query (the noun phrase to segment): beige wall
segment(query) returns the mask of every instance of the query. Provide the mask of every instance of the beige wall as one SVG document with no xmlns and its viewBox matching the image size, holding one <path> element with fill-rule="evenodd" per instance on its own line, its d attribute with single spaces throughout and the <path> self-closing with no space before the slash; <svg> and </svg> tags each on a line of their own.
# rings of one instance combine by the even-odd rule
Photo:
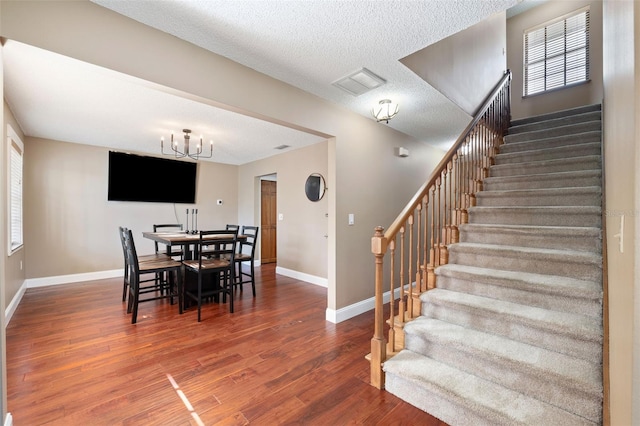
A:
<svg viewBox="0 0 640 426">
<path fill-rule="evenodd" d="M 569 1 L 550 1 L 507 20 L 507 64 L 513 75 L 512 86 L 512 117 L 515 119 L 584 105 L 601 103 L 603 98 L 602 79 L 602 1 L 576 0 Z M 590 82 L 570 88 L 544 94 L 534 95 L 523 99 L 523 39 L 524 31 L 528 29 L 581 8 L 590 5 Z"/>
<path fill-rule="evenodd" d="M 640 312 L 637 302 L 639 294 L 637 237 L 636 230 L 640 214 L 640 198 L 637 194 L 640 165 L 638 144 L 640 116 L 640 76 L 638 34 L 640 30 L 640 4 L 629 1 L 612 0 L 604 2 L 603 12 L 604 58 L 603 72 L 604 82 L 604 124 L 606 203 L 607 212 L 606 221 L 607 229 L 610 337 L 611 425 L 640 424 L 640 394 L 638 373 L 640 365 L 638 358 L 640 341 L 638 337 Z M 613 235 L 619 233 L 622 216 L 625 216 L 624 231 L 624 252 L 619 251 L 619 239 Z"/>
<path fill-rule="evenodd" d="M 463 31 L 452 35 L 402 59 L 401 62 L 417 74 L 471 116 L 475 115 L 477 110 L 490 92 L 503 75 L 506 69 L 506 12 L 500 12 Z"/>
<path fill-rule="evenodd" d="M 283 220 L 277 222 L 277 266 L 287 269 L 326 279 L 328 262 L 328 193 L 319 202 L 312 202 L 307 199 L 304 192 L 304 184 L 308 174 L 319 173 L 325 178 L 330 191 L 334 189 L 328 179 L 328 141 L 243 165 L 239 167 L 238 200 L 239 220 L 241 224 L 260 224 L 260 176 L 277 174 L 277 212 L 283 215 Z M 259 258 L 259 247 L 256 252 Z"/>
<path fill-rule="evenodd" d="M 137 249 L 141 254 L 154 252 L 153 243 L 140 235 L 144 231 L 151 231 L 154 223 L 185 223 L 186 217 L 185 208 L 198 208 L 198 226 L 201 230 L 221 227 L 237 221 L 237 167 L 202 161 L 198 165 L 196 204 L 179 204 L 107 201 L 108 167 L 108 149 L 97 147 L 28 137 L 25 142 L 25 231 L 26 270 L 27 278 L 36 278 L 119 269 L 123 265 L 122 251 L 117 232 L 118 225 L 133 229 Z M 225 203 L 221 206 L 216 205 L 216 199 L 223 199 Z M 156 176 L 157 183 L 161 184 L 162 176 Z"/>
<path fill-rule="evenodd" d="M 366 117 L 353 113 L 324 100 L 164 33 L 150 28 L 86 1 L 69 2 L 33 1 L 3 3 L 2 36 L 122 72 L 166 86 L 174 93 L 270 120 L 327 137 L 335 137 L 329 149 L 329 179 L 334 189 L 328 192 L 329 221 L 328 308 L 338 309 L 373 296 L 373 257 L 370 251 L 370 241 L 375 225 L 388 225 L 431 170 L 424 162 L 434 163 L 442 153 Z M 415 155 L 401 163 L 392 153 L 396 146 L 407 146 Z M 346 222 L 348 213 L 356 214 L 356 225 L 349 227 Z"/>
<path fill-rule="evenodd" d="M 4 290 L 5 300 L 3 308 L 7 307 L 24 282 L 26 269 L 25 260 L 25 246 L 15 251 L 6 258 L 3 270 L 5 282 Z M 6 157 L 7 153 L 7 124 L 11 126 L 23 143 L 25 142 L 25 137 L 19 125 L 16 121 L 11 111 L 5 101 L 4 105 L 3 148 L 3 152 Z M 7 223 L 2 229 L 8 229 L 8 215 L 6 218 Z M 7 167 L 3 167 L 3 170 L 8 170 L 8 163 L 5 163 Z M 26 146 L 25 148 L 24 161 L 26 161 Z M 7 215 L 7 210 L 3 209 L 4 214 Z M 26 234 L 26 222 L 24 233 Z M 3 241 L 3 246 L 7 244 Z"/>
</svg>

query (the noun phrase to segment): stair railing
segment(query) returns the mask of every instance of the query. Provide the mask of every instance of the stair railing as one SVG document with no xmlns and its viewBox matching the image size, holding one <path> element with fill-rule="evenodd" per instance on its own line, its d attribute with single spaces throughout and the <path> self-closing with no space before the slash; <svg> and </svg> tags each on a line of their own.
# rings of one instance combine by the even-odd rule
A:
<svg viewBox="0 0 640 426">
<path fill-rule="evenodd" d="M 488 172 L 508 127 L 510 118 L 510 90 L 511 74 L 508 70 L 486 99 L 470 123 L 427 180 L 386 231 L 381 227 L 376 227 L 372 242 L 372 251 L 375 257 L 375 318 L 374 333 L 371 343 L 371 384 L 380 389 L 384 388 L 383 362 L 404 348 L 404 324 L 420 315 L 421 305 L 419 295 L 436 287 L 435 268 L 448 262 L 448 245 L 459 241 L 458 225 L 468 222 L 468 207 L 475 206 L 475 194 L 482 189 L 482 183 Z M 384 287 L 389 289 L 390 301 L 387 314 L 388 338 L 385 333 Z M 384 265 L 388 265 L 389 271 L 385 277 Z"/>
</svg>

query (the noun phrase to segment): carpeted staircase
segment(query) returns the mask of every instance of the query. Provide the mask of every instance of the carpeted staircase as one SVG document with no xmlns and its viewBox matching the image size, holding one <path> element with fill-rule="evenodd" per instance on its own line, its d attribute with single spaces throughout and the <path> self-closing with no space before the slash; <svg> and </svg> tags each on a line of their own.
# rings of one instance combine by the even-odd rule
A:
<svg viewBox="0 0 640 426">
<path fill-rule="evenodd" d="M 602 423 L 602 358 L 601 123 L 600 104 L 513 122 L 481 192 L 477 194 L 477 206 L 469 208 L 469 223 L 460 227 L 460 242 L 449 247 L 449 264 L 437 268 L 437 288 L 421 295 L 423 315 L 405 326 L 405 349 L 384 363 L 387 390 L 451 425 L 592 425 Z"/>
</svg>

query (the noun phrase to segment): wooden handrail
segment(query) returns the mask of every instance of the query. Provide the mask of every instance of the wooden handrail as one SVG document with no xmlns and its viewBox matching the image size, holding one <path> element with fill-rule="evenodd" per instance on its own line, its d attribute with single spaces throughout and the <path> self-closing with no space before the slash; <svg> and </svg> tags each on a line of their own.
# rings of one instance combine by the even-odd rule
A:
<svg viewBox="0 0 640 426">
<path fill-rule="evenodd" d="M 371 243 L 371 250 L 375 257 L 375 306 L 374 333 L 371 343 L 371 383 L 380 389 L 384 387 L 384 374 L 381 363 L 404 347 L 404 324 L 420 315 L 421 303 L 419 297 L 421 293 L 435 287 L 435 268 L 448 262 L 448 245 L 457 242 L 459 237 L 458 225 L 465 223 L 468 217 L 467 209 L 475 204 L 475 193 L 482 189 L 482 181 L 486 177 L 508 125 L 510 117 L 510 90 L 511 72 L 507 71 L 479 108 L 473 118 L 427 180 L 420 188 L 386 231 L 380 226 L 376 227 Z M 389 280 L 391 299 L 388 339 L 384 334 L 385 322 L 383 311 L 384 284 L 386 280 L 384 269 L 387 263 L 390 268 Z M 396 292 L 400 293 L 397 311 L 395 307 Z"/>
<path fill-rule="evenodd" d="M 435 184 L 445 166 L 449 163 L 469 134 L 478 123 L 483 114 L 485 113 L 495 98 L 501 91 L 506 83 L 510 82 L 511 78 L 511 73 L 508 69 L 504 75 L 489 95 L 485 99 L 483 103 L 478 109 L 473 119 L 461 134 L 454 144 L 436 167 L 429 178 L 420 188 L 384 234 L 384 237 L 388 240 L 397 234 L 402 225 L 412 213 L 425 195 L 429 188 Z"/>
</svg>

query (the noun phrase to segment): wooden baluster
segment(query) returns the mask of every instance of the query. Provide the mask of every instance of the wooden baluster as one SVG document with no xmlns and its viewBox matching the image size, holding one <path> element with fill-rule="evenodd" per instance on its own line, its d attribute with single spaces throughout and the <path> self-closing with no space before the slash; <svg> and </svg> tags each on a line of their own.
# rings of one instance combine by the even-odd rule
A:
<svg viewBox="0 0 640 426">
<path fill-rule="evenodd" d="M 396 352 L 395 316 L 395 283 L 394 279 L 395 271 L 395 238 L 389 242 L 390 270 L 390 311 L 389 324 L 390 328 L 389 330 L 388 345 L 389 347 L 387 352 L 392 353 Z M 400 302 L 402 299 L 402 292 L 400 292 Z"/>
<path fill-rule="evenodd" d="M 429 262 L 427 270 L 428 277 L 428 281 L 427 286 L 429 290 L 435 288 L 435 272 L 434 272 L 436 264 L 435 245 L 435 209 L 436 202 L 435 199 L 435 187 L 431 186 L 430 190 L 431 206 L 430 226 L 431 230 L 430 234 L 429 255 Z"/>
<path fill-rule="evenodd" d="M 383 233 L 384 228 L 379 226 L 375 228 L 374 236 L 372 239 L 372 252 L 375 257 L 375 302 L 374 325 L 374 334 L 371 343 L 371 372 L 370 376 L 371 384 L 379 389 L 384 389 L 384 375 L 382 369 L 382 364 L 386 359 L 386 343 L 384 333 L 383 300 L 383 260 L 386 250 L 386 240 Z"/>
<path fill-rule="evenodd" d="M 422 282 L 423 281 L 421 271 L 425 270 L 424 269 L 421 262 L 422 232 L 422 221 L 423 203 L 421 202 L 416 206 L 417 214 L 416 245 L 415 243 L 416 251 L 416 258 L 415 262 L 416 268 L 416 289 L 418 296 L 422 293 L 423 289 Z M 418 307 L 418 317 L 419 315 L 419 305 Z"/>
<path fill-rule="evenodd" d="M 446 246 L 449 242 L 449 229 L 449 208 L 447 196 L 449 191 L 447 189 L 448 185 L 447 164 L 441 174 L 442 179 L 443 211 L 443 225 L 441 230 L 442 234 L 442 244 Z"/>
<path fill-rule="evenodd" d="M 414 297 L 414 292 L 412 278 L 413 280 L 413 241 L 414 231 L 413 227 L 414 221 L 414 216 L 410 215 L 407 222 L 409 226 L 409 235 L 407 249 L 408 247 L 408 282 L 402 282 L 403 286 L 408 284 L 408 290 L 409 294 L 407 302 L 408 304 L 409 316 L 410 320 L 414 318 L 414 305 L 413 301 Z"/>
<path fill-rule="evenodd" d="M 457 223 L 457 209 L 455 205 L 454 194 L 454 186 L 457 186 L 457 182 L 454 178 L 454 164 L 453 160 L 448 163 L 448 173 L 450 177 L 449 190 L 450 205 L 449 210 L 450 223 L 449 226 L 450 229 L 449 234 L 449 244 L 453 243 L 457 243 L 459 240 L 459 235 Z"/>
<path fill-rule="evenodd" d="M 436 209 L 436 216 L 435 220 L 436 228 L 436 256 L 435 267 L 440 265 L 439 258 L 440 260 L 441 238 L 441 212 L 442 208 L 441 197 L 441 177 L 439 176 L 436 180 L 436 200 L 437 204 Z"/>
<path fill-rule="evenodd" d="M 423 243 L 422 252 L 423 252 L 422 275 L 421 292 L 427 291 L 428 285 L 428 274 L 427 270 L 428 264 L 428 228 L 429 230 L 428 223 L 429 201 L 428 192 L 427 190 L 427 194 L 424 196 L 422 201 L 424 214 L 423 239 L 422 238 Z"/>
<path fill-rule="evenodd" d="M 402 226 L 399 232 L 400 236 L 400 241 L 399 245 L 400 253 L 399 286 L 401 295 L 401 305 L 402 307 L 397 314 L 401 315 L 401 319 L 400 319 L 403 323 L 407 321 L 407 315 L 406 315 L 408 303 L 406 299 L 407 295 L 405 287 L 405 228 L 406 227 Z"/>
</svg>

